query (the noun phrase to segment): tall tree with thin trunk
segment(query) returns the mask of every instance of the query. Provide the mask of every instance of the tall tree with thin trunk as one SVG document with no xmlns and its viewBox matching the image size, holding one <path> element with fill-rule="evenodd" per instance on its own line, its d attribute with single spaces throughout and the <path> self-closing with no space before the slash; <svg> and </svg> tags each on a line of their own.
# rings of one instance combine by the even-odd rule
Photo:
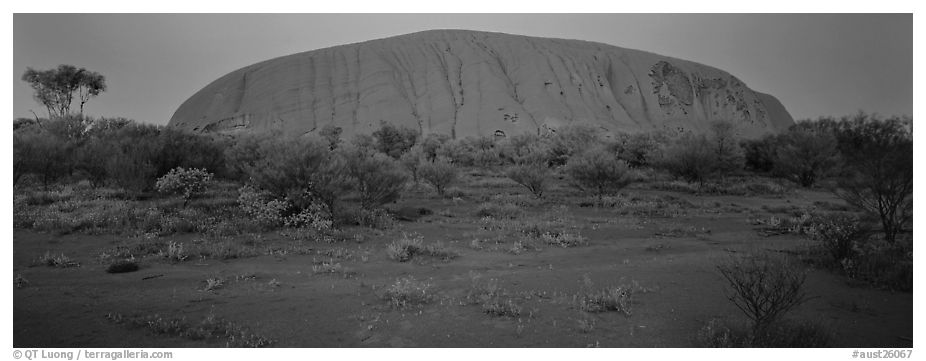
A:
<svg viewBox="0 0 926 361">
<path fill-rule="evenodd" d="M 56 69 L 44 70 L 27 69 L 22 76 L 22 80 L 30 84 L 34 91 L 35 100 L 46 107 L 50 118 L 59 118 L 70 114 L 72 104 L 76 94 L 81 116 L 85 105 L 91 98 L 106 90 L 105 77 L 101 74 L 71 65 L 61 64 Z"/>
</svg>

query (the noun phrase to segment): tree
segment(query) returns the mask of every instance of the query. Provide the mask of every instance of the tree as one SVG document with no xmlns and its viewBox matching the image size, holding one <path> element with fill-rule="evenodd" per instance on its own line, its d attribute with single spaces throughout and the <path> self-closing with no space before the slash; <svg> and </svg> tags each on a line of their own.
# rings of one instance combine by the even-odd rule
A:
<svg viewBox="0 0 926 361">
<path fill-rule="evenodd" d="M 418 170 L 419 176 L 425 181 L 435 187 L 436 191 L 440 196 L 444 196 L 446 188 L 455 181 L 458 175 L 458 171 L 448 159 L 439 156 L 435 161 L 431 162 L 424 161 L 419 165 Z"/>
<path fill-rule="evenodd" d="M 66 141 L 59 139 L 54 135 L 42 129 L 34 128 L 28 128 L 14 133 L 14 151 L 13 158 L 14 184 L 19 181 L 24 174 L 31 173 L 40 177 L 43 187 L 47 190 L 49 185 L 59 178 L 67 174 L 69 164 L 69 154 Z"/>
<path fill-rule="evenodd" d="M 572 178 L 573 184 L 580 189 L 591 192 L 596 195 L 600 201 L 603 196 L 614 194 L 636 180 L 634 173 L 629 168 L 626 162 L 616 159 L 613 155 L 601 148 L 597 148 L 592 150 L 570 157 L 565 166 L 565 172 Z"/>
<path fill-rule="evenodd" d="M 539 163 L 525 163 L 512 166 L 505 172 L 506 176 L 518 184 L 526 188 L 537 198 L 542 198 L 544 192 L 547 188 L 548 182 L 552 176 L 550 169 L 545 164 Z"/>
<path fill-rule="evenodd" d="M 341 152 L 346 160 L 346 168 L 355 188 L 360 195 L 361 207 L 367 210 L 371 210 L 384 204 L 398 200 L 408 178 L 398 165 L 399 162 L 388 156 L 381 153 L 367 151 L 362 148 L 349 147 Z"/>
<path fill-rule="evenodd" d="M 555 134 L 549 138 L 549 148 L 552 164 L 556 166 L 564 165 L 572 155 L 580 153 L 585 150 L 597 145 L 601 142 L 600 133 L 600 129 L 590 126 L 589 125 L 568 125 L 555 130 Z"/>
<path fill-rule="evenodd" d="M 735 124 L 729 121 L 723 120 L 717 120 L 710 123 L 710 128 L 711 132 L 710 134 L 711 148 L 717 158 L 716 167 L 716 171 L 722 176 L 740 168 L 743 163 L 743 158 L 742 151 L 737 142 Z"/>
<path fill-rule="evenodd" d="M 55 69 L 41 71 L 29 68 L 23 73 L 22 80 L 28 83 L 35 90 L 34 99 L 46 107 L 50 118 L 62 117 L 70 114 L 71 105 L 76 94 L 79 104 L 81 116 L 85 105 L 92 98 L 106 90 L 105 77 L 98 73 L 81 68 L 79 69 L 72 65 L 62 65 Z"/>
<path fill-rule="evenodd" d="M 683 179 L 689 182 L 698 182 L 700 187 L 716 173 L 718 166 L 718 159 L 714 151 L 711 146 L 711 142 L 703 135 L 699 135 L 685 134 L 665 150 L 662 157 L 659 162 L 659 166 L 669 172 L 672 176 Z"/>
<path fill-rule="evenodd" d="M 397 159 L 403 154 L 416 144 L 418 137 L 418 132 L 410 128 L 402 127 L 397 127 L 382 120 L 380 128 L 371 134 L 375 139 L 375 145 L 377 150 L 394 158 Z"/>
<path fill-rule="evenodd" d="M 780 256 L 774 256 L 763 253 L 756 253 L 730 259 L 717 266 L 718 272 L 726 279 L 731 290 L 728 299 L 752 321 L 754 337 L 762 334 L 786 313 L 810 299 L 803 290 L 803 286 L 806 280 L 806 272 L 799 270 L 796 266 Z"/>
<path fill-rule="evenodd" d="M 329 149 L 332 150 L 336 149 L 341 141 L 340 136 L 344 130 L 340 127 L 337 127 L 331 124 L 329 124 L 320 129 L 319 136 L 326 140 L 329 144 Z"/>
<path fill-rule="evenodd" d="M 183 204 L 185 208 L 192 198 L 205 192 L 207 186 L 212 180 L 213 174 L 208 172 L 204 169 L 198 169 L 192 168 L 186 169 L 181 167 L 177 167 L 158 179 L 156 184 L 156 188 L 159 192 L 167 194 L 179 194 L 185 202 Z"/>
<path fill-rule="evenodd" d="M 904 118 L 893 118 L 882 120 L 861 114 L 854 119 L 844 121 L 836 135 L 840 140 L 840 149 L 845 162 L 845 173 L 838 183 L 836 194 L 851 204 L 878 215 L 887 241 L 892 244 L 904 225 L 912 219 L 913 165 L 913 143 L 912 134 L 907 130 Z"/>
<path fill-rule="evenodd" d="M 347 174 L 345 160 L 338 154 L 328 149 L 329 144 L 311 139 L 300 138 L 280 139 L 267 138 L 260 142 L 257 150 L 259 155 L 253 165 L 247 167 L 247 174 L 258 187 L 269 192 L 275 197 L 288 199 L 298 210 L 307 209 L 318 200 L 328 207 L 328 212 L 334 215 L 336 202 L 350 189 L 350 182 Z"/>
<path fill-rule="evenodd" d="M 775 154 L 773 170 L 779 175 L 789 179 L 799 184 L 803 187 L 810 187 L 821 177 L 825 175 L 836 165 L 838 153 L 838 144 L 835 137 L 830 133 L 822 133 L 796 128 L 788 131 L 778 144 Z"/>
</svg>

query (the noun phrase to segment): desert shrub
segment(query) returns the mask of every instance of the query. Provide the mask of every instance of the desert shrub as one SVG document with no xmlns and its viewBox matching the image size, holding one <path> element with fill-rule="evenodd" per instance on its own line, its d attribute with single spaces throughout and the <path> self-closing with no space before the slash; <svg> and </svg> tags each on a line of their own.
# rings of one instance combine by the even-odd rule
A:
<svg viewBox="0 0 926 361">
<path fill-rule="evenodd" d="M 708 139 L 711 145 L 710 149 L 714 153 L 716 160 L 715 171 L 722 175 L 726 175 L 741 168 L 743 164 L 743 158 L 742 149 L 739 147 L 736 132 L 736 127 L 734 123 L 724 120 L 717 120 L 710 123 L 710 135 Z"/>
<path fill-rule="evenodd" d="M 476 151 L 471 142 L 466 141 L 465 139 L 456 139 L 447 141 L 437 149 L 437 155 L 432 162 L 436 162 L 442 159 L 444 159 L 457 166 L 471 166 L 475 165 L 475 160 L 474 156 Z"/>
<path fill-rule="evenodd" d="M 140 192 L 146 190 L 150 187 L 150 183 L 156 178 L 156 168 L 145 156 L 146 152 L 139 148 L 127 147 L 108 158 L 106 162 L 106 172 L 108 176 L 113 184 L 127 190 L 135 192 Z"/>
<path fill-rule="evenodd" d="M 616 154 L 618 159 L 625 161 L 632 168 L 638 168 L 650 166 L 654 159 L 658 159 L 662 144 L 666 142 L 665 136 L 662 133 L 654 132 L 630 134 L 623 133 L 618 134 L 614 140 L 608 143 L 608 150 Z"/>
<path fill-rule="evenodd" d="M 268 347 L 277 342 L 272 339 L 256 334 L 239 324 L 231 321 L 218 318 L 213 314 L 208 315 L 205 319 L 197 323 L 190 323 L 184 318 L 171 318 L 158 315 L 140 316 L 127 316 L 117 313 L 107 313 L 106 318 L 115 324 L 123 324 L 133 328 L 140 328 L 145 329 L 157 335 L 164 335 L 184 338 L 197 341 L 202 340 L 206 341 L 223 342 L 228 347 Z"/>
<path fill-rule="evenodd" d="M 412 237 L 403 234 L 403 237 L 388 244 L 386 249 L 388 258 L 400 262 L 406 262 L 419 255 L 437 258 L 444 260 L 448 260 L 458 257 L 456 253 L 446 249 L 440 241 L 431 244 L 425 245 L 421 236 Z"/>
<path fill-rule="evenodd" d="M 853 251 L 859 241 L 860 242 L 867 232 L 861 225 L 861 220 L 857 217 L 845 214 L 837 214 L 816 215 L 812 217 L 812 227 L 809 235 L 822 246 L 833 257 L 833 261 L 838 263 L 845 259 L 854 257 Z"/>
<path fill-rule="evenodd" d="M 543 194 L 548 186 L 548 182 L 552 177 L 552 171 L 543 163 L 534 162 L 532 163 L 518 164 L 510 167 L 505 171 L 506 176 L 518 184 L 526 188 L 537 198 L 542 198 Z"/>
<path fill-rule="evenodd" d="M 350 190 L 350 181 L 345 159 L 337 153 L 329 151 L 328 146 L 317 140 L 293 138 L 289 139 L 264 139 L 257 148 L 261 159 L 247 170 L 252 182 L 261 189 L 268 191 L 277 199 L 286 199 L 297 209 L 303 209 L 314 203 L 321 203 L 328 207 L 328 212 L 334 213 L 337 201 Z"/>
<path fill-rule="evenodd" d="M 419 180 L 419 174 L 418 172 L 420 164 L 426 160 L 426 156 L 422 146 L 416 145 L 400 157 L 399 161 L 412 177 L 415 184 L 418 184 Z"/>
<path fill-rule="evenodd" d="M 913 168 L 913 146 L 912 131 L 907 131 L 905 119 L 899 118 L 879 119 L 861 114 L 850 120 L 844 120 L 840 125 L 841 129 L 836 132 L 841 153 L 844 160 L 844 175 L 839 179 L 836 194 L 852 205 L 879 216 L 885 239 L 893 243 L 897 235 L 912 218 Z"/>
<path fill-rule="evenodd" d="M 338 127 L 331 124 L 327 124 L 319 131 L 318 135 L 327 142 L 329 146 L 329 150 L 335 150 L 339 145 L 341 141 L 340 137 L 343 131 L 342 127 Z"/>
<path fill-rule="evenodd" d="M 400 262 L 405 262 L 410 260 L 416 253 L 420 253 L 424 248 L 423 243 L 423 238 L 419 236 L 417 237 L 410 237 L 407 235 L 403 235 L 403 237 L 387 245 L 387 254 L 390 259 Z"/>
<path fill-rule="evenodd" d="M 625 162 L 614 158 L 614 156 L 599 148 L 572 157 L 566 164 L 565 171 L 571 179 L 573 185 L 580 189 L 596 195 L 601 199 L 604 195 L 612 195 L 636 180 L 636 176 L 629 168 Z"/>
<path fill-rule="evenodd" d="M 429 161 L 434 161 L 438 157 L 440 148 L 451 139 L 451 136 L 446 134 L 430 133 L 424 137 L 420 143 L 422 155 L 424 157 Z"/>
<path fill-rule="evenodd" d="M 205 170 L 192 168 L 188 169 L 180 167 L 173 169 L 156 181 L 156 188 L 159 192 L 169 194 L 179 194 L 184 201 L 184 207 L 194 197 L 204 193 L 208 184 L 212 181 L 213 175 Z"/>
<path fill-rule="evenodd" d="M 272 199 L 269 192 L 259 190 L 253 186 L 245 185 L 239 191 L 238 204 L 243 211 L 261 224 L 271 227 L 281 226 L 284 221 L 283 213 L 291 206 L 284 200 L 280 200 Z"/>
<path fill-rule="evenodd" d="M 712 177 L 718 169 L 717 158 L 711 147 L 711 144 L 707 137 L 700 135 L 685 134 L 674 142 L 664 150 L 662 156 L 658 162 L 658 167 L 665 170 L 674 177 L 683 179 L 688 182 L 698 182 L 701 186 Z"/>
<path fill-rule="evenodd" d="M 806 131 L 799 128 L 793 128 L 782 136 L 775 153 L 773 170 L 778 175 L 793 181 L 804 187 L 810 187 L 820 178 L 827 175 L 837 162 L 838 151 L 836 138 L 830 133 L 822 133 Z"/>
<path fill-rule="evenodd" d="M 713 319 L 699 330 L 696 341 L 702 346 L 716 348 L 740 348 L 744 347 L 753 348 L 761 347 L 778 348 L 820 348 L 830 346 L 835 335 L 821 324 L 809 321 L 798 322 L 787 320 L 777 321 L 760 333 L 753 333 L 749 330 L 745 330 L 740 327 L 728 325 L 719 319 Z"/>
<path fill-rule="evenodd" d="M 752 321 L 752 328 L 753 334 L 766 332 L 769 326 L 776 322 L 786 313 L 808 300 L 803 288 L 806 278 L 806 273 L 784 258 L 761 253 L 755 253 L 737 257 L 731 258 L 718 265 L 717 269 L 726 281 L 732 291 L 727 298 Z"/>
<path fill-rule="evenodd" d="M 376 208 L 371 210 L 363 209 L 358 210 L 356 220 L 359 225 L 376 229 L 387 229 L 391 228 L 395 225 L 396 221 L 395 217 L 383 208 Z"/>
<path fill-rule="evenodd" d="M 398 309 L 402 309 L 414 306 L 426 304 L 432 300 L 433 296 L 430 292 L 431 284 L 426 282 L 416 280 L 413 276 L 406 277 L 397 279 L 396 282 L 388 287 L 382 297 L 387 300 L 391 306 Z"/>
<path fill-rule="evenodd" d="M 549 231 L 540 234 L 538 238 L 546 244 L 566 248 L 582 246 L 587 245 L 588 242 L 586 238 L 577 233 L 572 233 L 564 231 L 555 231 L 551 232 Z"/>
<path fill-rule="evenodd" d="M 261 160 L 260 146 L 261 142 L 273 135 L 264 134 L 244 134 L 237 137 L 224 149 L 225 167 L 228 173 L 228 178 L 245 181 L 248 177 L 248 171 L 255 166 L 257 162 Z M 279 136 L 279 133 L 274 135 Z"/>
<path fill-rule="evenodd" d="M 549 165 L 551 157 L 549 142 L 549 138 L 542 138 L 538 135 L 529 133 L 524 133 L 511 136 L 502 141 L 499 147 L 500 158 L 505 162 L 512 164 L 529 164 L 540 163 L 545 165 Z"/>
<path fill-rule="evenodd" d="M 379 129 L 375 130 L 372 135 L 375 140 L 375 146 L 377 150 L 395 159 L 398 159 L 413 146 L 415 145 L 418 139 L 418 131 L 410 128 L 402 127 L 398 127 L 390 123 L 382 121 Z"/>
<path fill-rule="evenodd" d="M 114 150 L 112 144 L 96 137 L 90 137 L 74 149 L 72 156 L 75 170 L 81 172 L 90 182 L 95 187 L 100 187 L 104 186 L 109 177 L 107 170 L 107 159 L 113 154 Z"/>
<path fill-rule="evenodd" d="M 740 141 L 740 146 L 743 151 L 745 169 L 761 173 L 767 173 L 772 171 L 776 161 L 778 149 L 783 140 L 782 136 L 777 134 L 769 134 L 757 139 L 745 139 Z"/>
<path fill-rule="evenodd" d="M 632 288 L 628 286 L 614 286 L 596 289 L 590 277 L 586 274 L 583 278 L 580 292 L 574 296 L 574 301 L 578 308 L 583 311 L 593 313 L 614 311 L 622 313 L 629 316 L 631 313 L 631 308 Z"/>
<path fill-rule="evenodd" d="M 397 200 L 400 196 L 408 177 L 400 169 L 399 162 L 381 153 L 369 153 L 355 147 L 351 147 L 342 152 L 346 161 L 346 170 L 355 188 L 359 194 L 362 208 L 369 210 Z"/>
<path fill-rule="evenodd" d="M 548 144 L 551 164 L 555 166 L 565 165 L 570 158 L 575 155 L 583 152 L 591 147 L 597 146 L 601 144 L 600 129 L 586 125 L 569 125 L 556 129 L 554 134 L 548 138 Z"/>
<path fill-rule="evenodd" d="M 473 164 L 478 167 L 483 168 L 488 168 L 500 165 L 501 164 L 501 160 L 498 149 L 492 148 L 490 149 L 477 149 L 473 155 Z"/>
<path fill-rule="evenodd" d="M 317 203 L 313 203 L 295 213 L 283 219 L 283 224 L 288 227 L 299 228 L 310 228 L 316 231 L 322 232 L 330 230 L 333 226 L 332 217 L 324 206 Z"/>
<path fill-rule="evenodd" d="M 73 260 L 69 257 L 62 253 L 58 254 L 54 254 L 48 251 L 46 253 L 36 259 L 32 264 L 45 266 L 49 267 L 62 268 L 79 267 L 80 263 Z"/>
<path fill-rule="evenodd" d="M 454 182 L 458 176 L 458 169 L 445 158 L 440 158 L 440 157 L 433 162 L 423 162 L 419 167 L 419 176 L 426 182 L 433 186 L 439 195 L 443 196 L 448 186 Z"/>
<path fill-rule="evenodd" d="M 69 170 L 69 147 L 64 139 L 59 138 L 47 131 L 30 127 L 14 133 L 13 146 L 13 161 L 14 183 L 21 179 L 23 175 L 31 173 L 37 175 L 46 190 L 53 182 L 66 175 Z"/>
<path fill-rule="evenodd" d="M 913 290 L 913 259 L 912 244 L 898 241 L 891 243 L 881 240 L 874 240 L 860 244 L 856 243 L 852 253 L 854 257 L 842 259 L 839 265 L 848 277 L 855 280 L 869 283 L 874 286 L 895 290 L 909 292 Z"/>
</svg>

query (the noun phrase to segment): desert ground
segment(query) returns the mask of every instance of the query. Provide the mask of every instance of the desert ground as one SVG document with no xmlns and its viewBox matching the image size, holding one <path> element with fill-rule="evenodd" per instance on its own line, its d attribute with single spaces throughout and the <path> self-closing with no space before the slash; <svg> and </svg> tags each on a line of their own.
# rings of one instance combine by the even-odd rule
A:
<svg viewBox="0 0 926 361">
<path fill-rule="evenodd" d="M 826 190 L 790 187 L 735 195 L 703 194 L 665 186 L 666 182 L 635 183 L 616 196 L 597 199 L 576 191 L 560 176 L 542 199 L 538 199 L 496 170 L 467 169 L 446 196 L 438 196 L 425 185 L 412 186 L 397 203 L 385 205 L 395 218 L 377 226 L 341 225 L 338 237 L 318 239 L 287 229 L 227 236 L 182 232 L 167 235 L 13 230 L 13 321 L 14 347 L 214 347 L 237 346 L 308 347 L 699 347 L 705 326 L 715 319 L 734 326 L 748 321 L 727 297 L 731 292 L 715 266 L 740 253 L 767 253 L 787 258 L 808 275 L 804 288 L 810 299 L 786 315 L 786 319 L 814 322 L 832 333 L 833 347 L 913 347 L 913 293 L 896 291 L 853 280 L 807 260 L 811 241 L 806 236 L 775 227 L 780 219 L 799 218 L 804 211 L 841 209 L 845 204 Z M 619 308 L 589 309 L 582 299 L 600 290 L 616 290 L 622 296 Z M 226 186 L 193 200 L 189 208 L 208 203 L 234 203 L 234 187 Z M 108 273 L 112 253 L 128 252 L 141 268 L 134 272 Z M 389 244 L 401 240 L 422 242 L 418 250 L 400 259 L 390 257 Z M 57 267 L 45 265 L 49 254 L 67 256 Z M 162 206 L 167 199 L 136 200 Z"/>
</svg>

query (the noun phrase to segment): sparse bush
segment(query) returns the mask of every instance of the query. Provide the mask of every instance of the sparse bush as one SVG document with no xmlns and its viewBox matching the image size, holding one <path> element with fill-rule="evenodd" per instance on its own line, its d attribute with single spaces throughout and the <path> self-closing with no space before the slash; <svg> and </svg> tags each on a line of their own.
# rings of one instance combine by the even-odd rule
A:
<svg viewBox="0 0 926 361">
<path fill-rule="evenodd" d="M 202 321 L 195 324 L 188 323 L 185 318 L 166 318 L 159 315 L 141 316 L 127 316 L 117 313 L 109 313 L 105 317 L 112 322 L 135 328 L 144 328 L 155 334 L 186 338 L 191 340 L 224 341 L 227 347 L 268 347 L 277 342 L 272 339 L 252 333 L 244 327 L 234 322 L 218 318 L 212 313 Z"/>
<path fill-rule="evenodd" d="M 542 198 L 543 194 L 547 188 L 548 182 L 552 176 L 552 173 L 546 164 L 534 163 L 532 164 L 521 164 L 512 166 L 505 172 L 506 176 L 518 184 L 526 188 L 537 198 Z"/>
<path fill-rule="evenodd" d="M 14 279 L 14 286 L 18 289 L 24 288 L 28 286 L 30 282 L 26 279 L 20 274 L 17 274 Z"/>
<path fill-rule="evenodd" d="M 728 283 L 732 291 L 727 298 L 752 321 L 752 331 L 754 335 L 768 331 L 768 327 L 780 319 L 784 314 L 808 300 L 808 296 L 804 292 L 802 288 L 806 278 L 806 272 L 797 269 L 797 265 L 789 262 L 782 257 L 772 256 L 762 253 L 757 253 L 735 258 L 731 258 L 717 266 L 720 273 Z"/>
<path fill-rule="evenodd" d="M 185 261 L 190 256 L 185 251 L 183 243 L 182 243 L 172 241 L 168 243 L 166 250 L 163 251 L 162 256 L 164 258 L 170 262 L 177 263 Z"/>
<path fill-rule="evenodd" d="M 519 134 L 506 138 L 504 142 L 500 145 L 500 158 L 512 164 L 537 164 L 550 165 L 551 157 L 549 142 L 549 138 L 542 138 L 538 135 L 527 133 Z"/>
<path fill-rule="evenodd" d="M 560 246 L 558 247 L 567 248 L 576 247 L 586 245 L 588 242 L 586 238 L 578 234 L 574 234 L 563 231 L 561 232 L 545 232 L 539 235 L 539 239 L 545 243 L 551 245 Z"/>
<path fill-rule="evenodd" d="M 203 291 L 209 292 L 217 290 L 225 286 L 225 279 L 217 277 L 212 277 L 205 280 L 205 285 Z"/>
<path fill-rule="evenodd" d="M 605 195 L 612 195 L 636 180 L 636 175 L 632 172 L 624 161 L 618 160 L 611 155 L 601 149 L 595 149 L 570 158 L 566 164 L 565 171 L 570 177 L 575 186 L 598 196 L 599 200 Z"/>
<path fill-rule="evenodd" d="M 318 134 L 323 139 L 327 142 L 329 146 L 329 150 L 335 150 L 339 145 L 341 141 L 340 136 L 343 130 L 341 127 L 337 127 L 331 124 L 329 124 L 321 128 Z"/>
<path fill-rule="evenodd" d="M 854 257 L 853 251 L 857 243 L 864 237 L 867 232 L 860 224 L 861 220 L 856 217 L 844 214 L 831 214 L 827 215 L 819 215 L 812 217 L 812 227 L 810 232 L 810 236 L 824 247 L 833 258 L 834 262 L 839 263 L 845 259 Z"/>
<path fill-rule="evenodd" d="M 299 211 L 300 212 L 287 217 L 283 220 L 283 224 L 288 227 L 303 228 L 310 228 L 318 232 L 324 232 L 329 230 L 333 227 L 332 217 L 327 211 L 325 207 L 317 203 L 313 203 Z"/>
<path fill-rule="evenodd" d="M 395 159 L 398 159 L 416 144 L 418 137 L 418 132 L 412 129 L 404 127 L 397 127 L 393 124 L 382 121 L 380 127 L 371 134 L 375 140 L 375 146 L 378 151 Z"/>
<path fill-rule="evenodd" d="M 556 129 L 554 134 L 548 140 L 549 152 L 551 164 L 555 166 L 565 165 L 570 158 L 590 148 L 595 147 L 601 144 L 600 130 L 592 126 L 584 125 L 569 125 Z"/>
<path fill-rule="evenodd" d="M 861 114 L 854 119 L 843 121 L 837 135 L 840 140 L 840 149 L 845 162 L 845 173 L 839 181 L 836 194 L 851 204 L 879 216 L 885 237 L 888 242 L 894 242 L 897 235 L 912 218 L 913 172 L 913 145 L 912 132 L 907 131 L 904 119 L 894 118 L 883 120 Z"/>
<path fill-rule="evenodd" d="M 687 134 L 673 142 L 668 148 L 664 150 L 662 157 L 658 160 L 658 166 L 667 171 L 674 177 L 683 179 L 688 182 L 698 182 L 701 186 L 712 177 L 718 169 L 717 158 L 707 137 Z"/>
<path fill-rule="evenodd" d="M 434 187 L 440 196 L 444 196 L 447 187 L 457 179 L 458 175 L 458 170 L 450 162 L 443 158 L 439 158 L 432 162 L 424 162 L 419 167 L 419 176 Z"/>
<path fill-rule="evenodd" d="M 357 224 L 375 229 L 389 229 L 395 226 L 396 220 L 389 212 L 381 208 L 371 209 L 373 210 L 360 209 L 357 213 Z"/>
<path fill-rule="evenodd" d="M 829 173 L 832 168 L 836 165 L 838 152 L 836 138 L 830 133 L 806 131 L 799 128 L 791 128 L 781 139 L 776 150 L 773 169 L 775 173 L 799 184 L 803 187 L 810 187 L 818 180 Z"/>
<path fill-rule="evenodd" d="M 512 298 L 501 299 L 501 298 L 496 297 L 482 304 L 483 312 L 492 316 L 501 317 L 507 317 L 516 318 L 520 316 L 522 312 L 522 307 L 515 302 Z"/>
<path fill-rule="evenodd" d="M 897 241 L 892 243 L 880 240 L 872 240 L 863 244 L 857 244 L 853 250 L 854 258 L 841 259 L 840 265 L 845 274 L 852 279 L 865 282 L 878 287 L 908 292 L 913 291 L 913 259 L 912 244 L 908 242 Z"/>
<path fill-rule="evenodd" d="M 402 155 L 399 161 L 406 169 L 412 177 L 413 181 L 417 185 L 419 181 L 419 173 L 418 171 L 421 164 L 425 161 L 426 157 L 424 152 L 421 146 L 417 145 L 408 150 L 409 151 Z"/>
<path fill-rule="evenodd" d="M 62 268 L 79 267 L 80 265 L 78 262 L 74 261 L 69 257 L 63 254 L 53 254 L 49 251 L 48 251 L 37 259 L 34 264 L 47 266 L 49 267 Z"/>
<path fill-rule="evenodd" d="M 608 149 L 616 155 L 618 159 L 625 161 L 632 168 L 638 168 L 650 166 L 653 161 L 659 158 L 659 153 L 662 144 L 666 142 L 665 136 L 661 133 L 655 132 L 649 132 L 647 133 L 628 134 L 622 133 L 617 135 L 615 141 L 608 143 Z"/>
<path fill-rule="evenodd" d="M 322 261 L 316 264 L 312 267 L 314 275 L 315 274 L 338 273 L 343 272 L 343 268 L 341 264 L 332 260 L 328 260 L 326 261 Z"/>
<path fill-rule="evenodd" d="M 629 316 L 631 313 L 631 308 L 632 288 L 626 286 L 612 287 L 608 287 L 600 289 L 595 289 L 591 279 L 587 274 L 583 276 L 582 289 L 574 298 L 578 308 L 583 311 L 593 313 L 614 311 L 622 313 Z"/>
<path fill-rule="evenodd" d="M 296 138 L 292 139 L 271 139 L 261 141 L 258 148 L 260 160 L 246 170 L 256 186 L 271 193 L 275 199 L 287 199 L 296 210 L 303 209 L 314 203 L 320 202 L 325 205 L 330 213 L 335 213 L 336 203 L 351 187 L 344 158 L 334 152 L 330 152 L 327 145 L 317 140 Z"/>
<path fill-rule="evenodd" d="M 383 296 L 389 302 L 392 307 L 399 309 L 404 309 L 412 306 L 416 306 L 426 304 L 432 300 L 433 296 L 430 292 L 431 284 L 421 281 L 416 280 L 412 275 L 407 277 L 400 278 L 386 290 Z"/>
<path fill-rule="evenodd" d="M 710 135 L 709 139 L 711 146 L 710 148 L 715 157 L 716 165 L 715 171 L 723 176 L 741 168 L 743 164 L 743 158 L 742 149 L 739 147 L 736 132 L 736 125 L 730 121 L 722 120 L 717 120 L 710 123 Z"/>
<path fill-rule="evenodd" d="M 270 193 L 265 191 L 261 191 L 252 186 L 244 185 L 239 191 L 238 203 L 241 209 L 248 215 L 252 217 L 259 223 L 265 226 L 272 227 L 281 226 L 284 222 L 283 213 L 291 207 L 286 200 L 274 200 L 270 199 Z"/>
<path fill-rule="evenodd" d="M 452 138 L 451 136 L 446 134 L 430 133 L 425 136 L 420 143 L 422 154 L 427 161 L 433 161 L 437 158 L 439 149 Z"/>
<path fill-rule="evenodd" d="M 400 262 L 406 262 L 419 255 L 437 258 L 444 260 L 449 260 L 459 256 L 454 252 L 447 250 L 440 241 L 428 245 L 424 245 L 422 236 L 410 237 L 404 234 L 403 237 L 388 244 L 386 249 L 388 257 L 393 260 Z"/>
<path fill-rule="evenodd" d="M 169 194 L 179 194 L 184 201 L 184 208 L 193 197 L 200 195 L 205 191 L 208 184 L 212 181 L 213 175 L 205 170 L 192 168 L 186 169 L 179 167 L 173 169 L 165 175 L 158 179 L 156 183 L 156 188 L 159 192 Z"/>
<path fill-rule="evenodd" d="M 719 319 L 713 319 L 698 331 L 697 341 L 703 347 L 722 348 L 821 348 L 830 346 L 834 337 L 833 333 L 818 323 L 812 322 L 795 322 L 787 320 L 777 321 L 761 333 L 752 333 L 739 327 L 733 327 L 729 326 Z"/>
<path fill-rule="evenodd" d="M 423 251 L 423 238 L 420 236 L 412 238 L 407 235 L 403 235 L 403 237 L 398 240 L 394 241 L 387 245 L 387 254 L 390 259 L 400 262 L 405 262 L 410 260 L 414 255 Z"/>
<path fill-rule="evenodd" d="M 456 139 L 454 140 L 449 140 L 442 144 L 436 151 L 437 156 L 430 161 L 435 162 L 440 161 L 442 158 L 453 165 L 460 166 L 473 166 L 475 163 L 475 157 L 476 150 L 471 143 L 463 139 Z"/>
<path fill-rule="evenodd" d="M 398 162 L 380 153 L 370 154 L 358 148 L 349 148 L 343 152 L 346 160 L 346 166 L 347 172 L 354 184 L 354 188 L 359 192 L 362 208 L 369 210 L 397 200 L 400 196 L 408 177 L 400 170 Z"/>
<path fill-rule="evenodd" d="M 740 146 L 743 151 L 745 168 L 754 172 L 767 173 L 772 171 L 776 162 L 778 149 L 783 141 L 783 136 L 778 134 L 770 134 L 758 139 L 745 139 L 740 141 Z"/>
</svg>

